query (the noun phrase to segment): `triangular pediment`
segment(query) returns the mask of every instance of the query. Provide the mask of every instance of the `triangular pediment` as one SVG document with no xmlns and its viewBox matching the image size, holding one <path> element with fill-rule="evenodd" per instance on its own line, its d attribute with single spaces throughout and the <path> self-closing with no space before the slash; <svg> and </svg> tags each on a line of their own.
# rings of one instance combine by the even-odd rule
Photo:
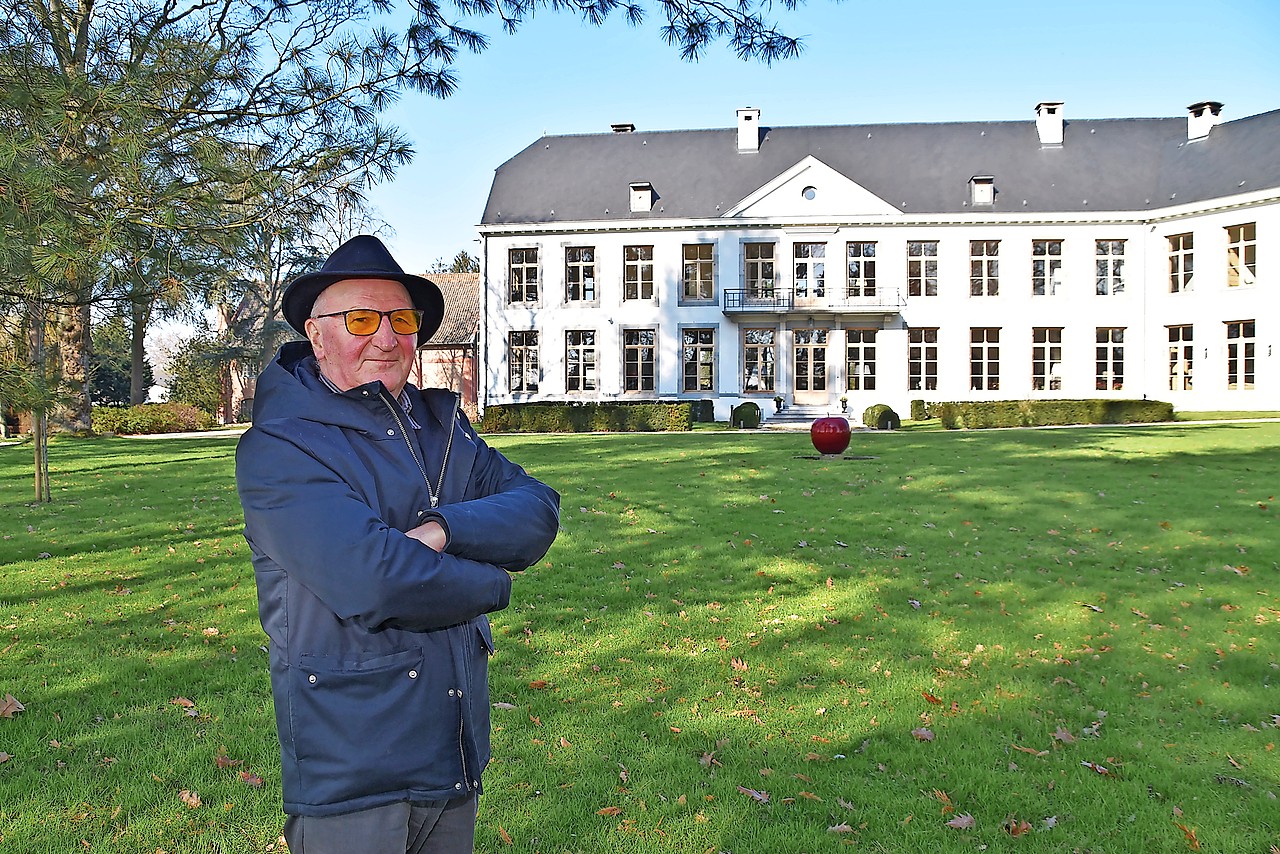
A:
<svg viewBox="0 0 1280 854">
<path fill-rule="evenodd" d="M 724 214 L 725 217 L 788 218 L 901 215 L 892 205 L 813 156 L 809 155 L 743 199 Z"/>
</svg>

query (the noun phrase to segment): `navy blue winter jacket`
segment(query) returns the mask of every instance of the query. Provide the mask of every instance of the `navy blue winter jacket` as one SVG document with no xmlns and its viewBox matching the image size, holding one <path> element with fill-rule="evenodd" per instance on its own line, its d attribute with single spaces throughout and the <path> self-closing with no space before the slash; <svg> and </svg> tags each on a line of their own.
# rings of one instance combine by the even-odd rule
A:
<svg viewBox="0 0 1280 854">
<path fill-rule="evenodd" d="M 494 645 L 486 614 L 509 604 L 512 572 L 528 567 L 545 555 L 558 530 L 559 495 L 485 444 L 462 414 L 452 391 L 407 388 L 416 430 L 380 381 L 337 394 L 321 383 L 308 342 L 286 344 L 257 382 L 252 425 L 236 449 L 237 481 L 254 566 L 262 625 L 270 638 L 270 671 L 282 757 L 284 809 L 292 815 L 330 815 L 406 800 L 440 800 L 480 791 L 481 772 L 490 758 L 487 666 Z M 441 554 L 403 533 L 430 519 L 441 522 L 449 538 Z"/>
</svg>

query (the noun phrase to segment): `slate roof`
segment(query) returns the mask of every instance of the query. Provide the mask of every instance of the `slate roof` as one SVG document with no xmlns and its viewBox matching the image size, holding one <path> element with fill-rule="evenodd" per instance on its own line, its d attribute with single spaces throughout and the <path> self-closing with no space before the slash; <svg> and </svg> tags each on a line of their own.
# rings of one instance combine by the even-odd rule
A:
<svg viewBox="0 0 1280 854">
<path fill-rule="evenodd" d="M 426 346 L 430 348 L 471 346 L 477 342 L 479 325 L 479 273 L 426 273 L 425 276 L 439 287 L 444 297 L 445 308 L 444 319 L 439 329 Z"/>
<path fill-rule="evenodd" d="M 995 213 L 1086 213 L 1092 211 L 1142 212 L 1280 186 L 1280 110 L 1217 124 L 1206 139 L 1187 142 L 1187 117 L 1066 120 L 1062 147 L 1041 147 L 1034 120 L 1014 121 L 788 127 L 763 127 L 759 152 L 737 153 L 737 128 L 545 136 L 497 168 L 482 225 L 537 224 L 572 221 L 632 221 L 717 217 L 810 154 L 906 214 L 974 214 L 966 204 L 972 176 L 995 176 L 996 203 L 987 209 Z M 650 182 L 658 197 L 650 213 L 629 212 L 629 183 Z"/>
</svg>

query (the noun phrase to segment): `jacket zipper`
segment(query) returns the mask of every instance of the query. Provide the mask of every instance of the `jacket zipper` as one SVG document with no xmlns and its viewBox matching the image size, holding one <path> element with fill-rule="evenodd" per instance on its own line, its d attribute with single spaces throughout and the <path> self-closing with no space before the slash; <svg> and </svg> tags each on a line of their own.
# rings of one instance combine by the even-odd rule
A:
<svg viewBox="0 0 1280 854">
<path fill-rule="evenodd" d="M 420 459 L 398 410 L 400 404 L 388 399 L 385 390 L 381 397 L 398 427 L 412 457 L 424 480 L 428 493 L 432 510 L 438 506 L 456 427 L 458 407 L 454 406 L 451 420 L 448 429 L 448 437 L 442 460 L 439 481 L 434 491 L 425 469 L 424 461 Z M 462 703 L 465 698 L 465 691 L 469 691 L 470 685 L 468 680 L 466 687 L 454 697 L 458 704 L 458 741 L 459 755 L 462 773 L 462 787 L 466 792 L 472 789 L 466 754 L 464 735 L 465 730 Z M 470 671 L 464 656 L 464 669 Z M 450 644 L 451 650 L 453 645 L 451 640 Z"/>
<path fill-rule="evenodd" d="M 451 420 L 448 429 L 448 436 L 442 460 L 438 484 L 434 490 L 425 469 L 425 464 L 419 457 L 403 421 L 397 411 L 399 404 L 389 399 L 385 390 L 381 396 L 393 419 L 396 423 L 412 457 L 424 480 L 429 496 L 431 508 L 435 509 L 438 505 L 456 427 L 458 408 L 454 406 Z"/>
</svg>

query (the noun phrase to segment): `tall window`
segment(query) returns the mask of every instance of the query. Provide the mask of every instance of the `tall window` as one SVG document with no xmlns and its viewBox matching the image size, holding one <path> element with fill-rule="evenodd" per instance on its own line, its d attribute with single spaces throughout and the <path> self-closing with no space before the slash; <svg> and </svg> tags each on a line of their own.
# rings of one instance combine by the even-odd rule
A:
<svg viewBox="0 0 1280 854">
<path fill-rule="evenodd" d="M 1124 328 L 1096 328 L 1096 365 L 1095 378 L 1097 390 L 1122 390 L 1124 385 Z"/>
<path fill-rule="evenodd" d="M 908 296 L 936 296 L 938 292 L 938 241 L 909 241 L 907 245 L 908 257 Z"/>
<path fill-rule="evenodd" d="M 1096 240 L 1096 294 L 1101 295 L 1121 294 L 1124 290 L 1124 258 L 1125 240 Z"/>
<path fill-rule="evenodd" d="M 656 329 L 626 329 L 623 333 L 624 392 L 653 392 L 656 387 Z"/>
<path fill-rule="evenodd" d="M 999 349 L 1000 329 L 992 327 L 986 328 L 971 328 L 971 390 L 998 390 L 1000 378 L 999 371 Z"/>
<path fill-rule="evenodd" d="M 853 297 L 863 296 L 867 297 L 876 296 L 876 263 L 875 258 L 876 242 L 847 242 L 847 263 L 846 296 Z"/>
<path fill-rule="evenodd" d="M 653 245 L 624 246 L 624 300 L 648 300 L 653 298 L 654 292 Z"/>
<path fill-rule="evenodd" d="M 1062 259 L 1062 240 L 1032 240 L 1032 287 L 1033 295 L 1056 295 L 1060 282 Z"/>
<path fill-rule="evenodd" d="M 565 384 L 566 392 L 577 392 L 594 391 L 598 389 L 596 338 L 595 332 L 591 330 L 571 330 L 566 332 L 565 373 Z"/>
<path fill-rule="evenodd" d="M 597 300 L 594 254 L 594 247 L 570 247 L 565 250 L 566 301 L 593 301 Z"/>
<path fill-rule="evenodd" d="M 538 331 L 510 331 L 508 337 L 509 393 L 534 393 L 538 391 L 540 375 L 538 348 Z"/>
<path fill-rule="evenodd" d="M 1046 390 L 1061 390 L 1062 384 L 1060 371 L 1062 362 L 1062 328 L 1037 327 L 1032 330 L 1032 389 L 1041 391 Z"/>
<path fill-rule="evenodd" d="M 1229 390 L 1250 389 L 1254 388 L 1255 352 L 1256 347 L 1255 336 L 1255 320 L 1226 322 L 1227 348 L 1227 386 Z"/>
<path fill-rule="evenodd" d="M 908 368 L 909 390 L 936 390 L 938 379 L 938 328 L 910 328 L 908 332 Z"/>
<path fill-rule="evenodd" d="M 1170 292 L 1175 293 L 1191 289 L 1194 270 L 1193 241 L 1193 233 L 1171 235 L 1168 239 Z"/>
<path fill-rule="evenodd" d="M 714 272 L 714 244 L 708 243 L 683 245 L 683 258 L 682 295 L 685 300 L 694 301 L 710 301 L 715 299 Z"/>
<path fill-rule="evenodd" d="M 827 389 L 827 348 L 829 333 L 828 329 L 812 328 L 802 328 L 793 330 L 794 352 L 794 383 L 796 392 L 823 391 Z"/>
<path fill-rule="evenodd" d="M 1256 276 L 1256 223 L 1249 223 L 1226 228 L 1228 240 L 1228 287 L 1235 287 L 1254 284 Z"/>
<path fill-rule="evenodd" d="M 538 248 L 509 249 L 508 279 L 509 283 L 509 303 L 538 302 Z"/>
<path fill-rule="evenodd" d="M 999 241 L 991 240 L 970 240 L 970 264 L 971 296 L 994 296 L 998 294 L 999 280 Z"/>
<path fill-rule="evenodd" d="M 685 328 L 682 333 L 683 347 L 682 351 L 683 373 L 682 390 L 686 392 L 715 391 L 715 338 L 716 328 Z"/>
<path fill-rule="evenodd" d="M 775 245 L 771 243 L 745 243 L 744 248 L 744 285 L 750 298 L 770 298 L 774 297 L 775 277 Z"/>
<path fill-rule="evenodd" d="M 812 297 L 820 298 L 825 296 L 825 243 L 796 243 L 793 248 L 795 276 L 794 283 L 796 296 L 804 298 Z"/>
<path fill-rule="evenodd" d="M 848 390 L 876 390 L 875 374 L 876 356 L 876 329 L 849 329 L 846 334 L 847 346 L 846 373 Z"/>
<path fill-rule="evenodd" d="M 1194 355 L 1192 325 L 1168 326 L 1169 354 L 1169 390 L 1192 390 L 1193 359 Z"/>
<path fill-rule="evenodd" d="M 773 392 L 775 388 L 776 332 L 774 328 L 746 328 L 743 333 L 743 388 L 746 393 Z"/>
</svg>

